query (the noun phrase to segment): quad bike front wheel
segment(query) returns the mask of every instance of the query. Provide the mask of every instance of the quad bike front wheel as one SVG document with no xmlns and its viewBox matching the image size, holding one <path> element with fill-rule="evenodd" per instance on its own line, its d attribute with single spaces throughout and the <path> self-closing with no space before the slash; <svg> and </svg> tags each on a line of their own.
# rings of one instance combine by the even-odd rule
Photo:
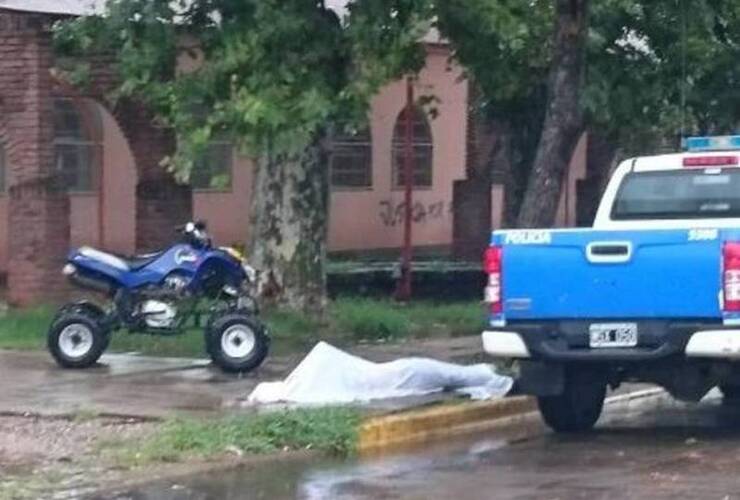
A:
<svg viewBox="0 0 740 500">
<path fill-rule="evenodd" d="M 109 340 L 108 332 L 102 327 L 95 315 L 79 311 L 63 312 L 56 317 L 48 332 L 47 339 L 48 348 L 52 356 L 59 365 L 66 368 L 86 368 L 95 364 L 108 346 Z"/>
<path fill-rule="evenodd" d="M 212 321 L 206 331 L 206 348 L 213 362 L 225 372 L 236 373 L 242 373 L 249 372 L 260 366 L 268 354 L 269 346 L 269 338 L 262 323 L 254 317 L 237 313 L 231 313 L 218 317 Z"/>
</svg>

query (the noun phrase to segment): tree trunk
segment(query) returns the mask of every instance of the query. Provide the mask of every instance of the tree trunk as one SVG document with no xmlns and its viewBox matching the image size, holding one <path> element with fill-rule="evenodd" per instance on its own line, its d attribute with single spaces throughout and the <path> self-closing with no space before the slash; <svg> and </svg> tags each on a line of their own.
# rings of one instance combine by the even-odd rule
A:
<svg viewBox="0 0 740 500">
<path fill-rule="evenodd" d="M 581 93 L 584 69 L 584 52 L 587 28 L 588 0 L 556 0 L 556 18 L 553 59 L 549 77 L 547 107 L 543 127 L 524 199 L 518 219 L 518 227 L 551 226 L 554 222 L 559 201 L 565 172 L 570 162 L 573 152 L 583 128 L 583 120 L 579 102 Z"/>
<path fill-rule="evenodd" d="M 258 293 L 263 301 L 313 315 L 321 315 L 326 305 L 326 284 L 325 269 L 328 220 L 328 178 L 327 157 L 323 142 L 323 134 L 317 134 L 313 141 L 302 152 L 289 154 L 265 154 L 258 162 L 253 196 L 250 245 L 250 262 L 259 270 Z"/>
</svg>

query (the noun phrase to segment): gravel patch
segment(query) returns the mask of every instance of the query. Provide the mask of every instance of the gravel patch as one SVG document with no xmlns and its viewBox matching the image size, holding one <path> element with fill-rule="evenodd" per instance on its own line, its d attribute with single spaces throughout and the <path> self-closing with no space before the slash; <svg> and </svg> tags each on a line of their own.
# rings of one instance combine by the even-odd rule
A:
<svg viewBox="0 0 740 500">
<path fill-rule="evenodd" d="M 123 439 L 138 436 L 152 428 L 152 424 L 133 419 L 115 418 L 98 418 L 82 415 L 77 418 L 47 418 L 35 416 L 0 417 L 0 476 L 24 470 L 28 471 L 54 463 L 68 463 L 77 462 L 83 457 L 93 452 L 97 443 L 104 439 Z"/>
</svg>

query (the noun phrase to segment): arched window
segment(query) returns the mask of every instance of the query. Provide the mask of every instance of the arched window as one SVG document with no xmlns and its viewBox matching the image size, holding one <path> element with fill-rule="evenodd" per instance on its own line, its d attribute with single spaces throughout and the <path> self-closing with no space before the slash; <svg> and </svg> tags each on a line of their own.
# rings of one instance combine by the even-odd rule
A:
<svg viewBox="0 0 740 500">
<path fill-rule="evenodd" d="M 233 143 L 225 136 L 219 136 L 210 141 L 206 150 L 203 155 L 194 162 L 193 169 L 191 173 L 191 186 L 197 190 L 230 190 L 232 182 L 232 174 L 234 151 Z"/>
<path fill-rule="evenodd" d="M 433 148 L 433 141 L 430 126 L 425 112 L 420 107 L 414 107 L 412 118 L 412 143 L 414 155 L 413 186 L 420 188 L 427 188 L 432 186 L 433 177 L 432 172 Z M 406 135 L 406 107 L 397 118 L 394 130 L 393 141 L 393 180 L 395 188 L 400 188 L 405 185 L 404 166 Z"/>
<path fill-rule="evenodd" d="M 90 126 L 90 119 L 85 121 L 76 103 L 69 99 L 54 99 L 54 133 L 55 166 L 65 188 L 70 191 L 86 192 L 95 190 L 95 180 L 100 162 L 99 145 L 94 139 Z M 90 117 L 94 116 L 91 110 Z"/>
<path fill-rule="evenodd" d="M 331 170 L 331 182 L 333 187 L 342 188 L 372 188 L 372 142 L 370 130 L 366 127 L 362 130 L 352 133 L 344 133 L 336 136 L 332 139 L 331 146 L 330 166 Z"/>
</svg>

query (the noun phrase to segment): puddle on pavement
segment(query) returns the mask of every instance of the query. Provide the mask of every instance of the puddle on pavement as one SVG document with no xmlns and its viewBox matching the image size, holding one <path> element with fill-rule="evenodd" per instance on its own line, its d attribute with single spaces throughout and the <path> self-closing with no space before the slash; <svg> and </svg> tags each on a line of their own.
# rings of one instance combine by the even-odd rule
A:
<svg viewBox="0 0 740 500">
<path fill-rule="evenodd" d="M 275 500 L 299 498 L 303 497 L 301 492 L 306 483 L 307 468 L 316 467 L 329 467 L 336 466 L 337 462 L 325 461 L 299 461 L 291 460 L 283 462 L 278 461 L 258 466 L 245 466 L 229 470 L 214 472 L 189 478 L 185 481 L 167 481 L 155 483 L 132 491 L 107 493 L 89 497 L 90 500 L 231 500 L 251 499 L 258 500 Z"/>
<path fill-rule="evenodd" d="M 664 454 L 676 449 L 685 454 L 701 446 L 740 440 L 740 407 L 723 407 L 717 398 L 710 398 L 698 406 L 678 403 L 665 396 L 645 401 L 637 400 L 613 405 L 594 433 L 581 436 L 558 436 L 547 432 L 539 421 L 528 422 L 501 430 L 370 457 L 345 461 L 331 460 L 286 460 L 209 473 L 175 481 L 161 481 L 132 491 L 112 492 L 89 498 L 97 500 L 230 500 L 253 499 L 260 500 L 348 498 L 397 498 L 391 492 L 407 491 L 426 492 L 433 496 L 437 495 L 429 484 L 430 475 L 440 472 L 480 473 L 480 469 L 505 468 L 518 461 L 532 467 L 532 457 L 537 457 L 537 467 L 566 467 L 562 463 L 564 458 L 598 466 L 600 460 L 621 449 L 627 452 L 626 462 L 643 460 L 659 450 Z"/>
</svg>

